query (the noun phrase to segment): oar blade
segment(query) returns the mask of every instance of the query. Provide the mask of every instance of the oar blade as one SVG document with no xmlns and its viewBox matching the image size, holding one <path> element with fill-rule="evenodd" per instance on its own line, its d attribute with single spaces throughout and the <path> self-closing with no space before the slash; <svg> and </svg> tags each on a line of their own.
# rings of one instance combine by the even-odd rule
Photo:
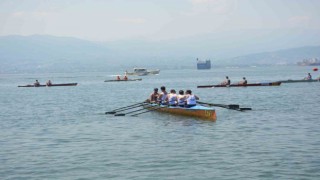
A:
<svg viewBox="0 0 320 180">
<path fill-rule="evenodd" d="M 111 111 L 109 112 L 105 112 L 105 114 L 115 114 L 117 112 Z"/>
<path fill-rule="evenodd" d="M 113 116 L 125 116 L 125 114 L 121 113 L 123 114 L 116 114 Z"/>
</svg>

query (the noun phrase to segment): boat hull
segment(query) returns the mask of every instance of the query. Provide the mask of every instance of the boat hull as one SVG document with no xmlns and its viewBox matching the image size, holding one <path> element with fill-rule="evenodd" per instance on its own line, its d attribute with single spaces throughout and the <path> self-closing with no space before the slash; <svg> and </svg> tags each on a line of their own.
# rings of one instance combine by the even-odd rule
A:
<svg viewBox="0 0 320 180">
<path fill-rule="evenodd" d="M 284 80 L 279 82 L 286 83 L 295 83 L 310 82 L 319 82 L 319 79 L 314 79 L 310 80 Z"/>
<path fill-rule="evenodd" d="M 156 75 L 160 73 L 160 70 L 156 69 L 158 70 L 149 70 L 138 72 L 125 72 L 125 75 L 130 75 L 141 76 L 152 75 Z"/>
<path fill-rule="evenodd" d="M 76 83 L 66 83 L 64 84 L 53 84 L 48 86 L 46 85 L 41 85 L 37 86 L 33 85 L 27 85 L 17 86 L 20 87 L 48 87 L 63 86 L 75 86 L 78 84 Z"/>
<path fill-rule="evenodd" d="M 216 121 L 217 117 L 216 118 L 216 113 L 214 108 L 197 105 L 193 107 L 189 108 L 178 107 L 166 106 L 160 106 L 156 104 L 147 104 L 149 105 L 144 105 L 144 108 L 152 110 L 152 109 L 157 108 L 155 111 L 160 112 L 176 115 L 184 116 L 193 117 L 206 120 L 215 121 Z"/>
<path fill-rule="evenodd" d="M 103 82 L 121 82 L 134 81 L 141 81 L 142 80 L 140 77 L 139 79 L 135 79 L 121 80 L 123 79 L 119 80 L 106 80 Z"/>
<path fill-rule="evenodd" d="M 197 88 L 208 88 L 223 87 L 244 87 L 259 86 L 280 86 L 281 84 L 281 82 L 269 82 L 267 83 L 260 83 L 244 84 L 239 84 L 223 85 L 205 85 L 197 86 Z"/>
</svg>

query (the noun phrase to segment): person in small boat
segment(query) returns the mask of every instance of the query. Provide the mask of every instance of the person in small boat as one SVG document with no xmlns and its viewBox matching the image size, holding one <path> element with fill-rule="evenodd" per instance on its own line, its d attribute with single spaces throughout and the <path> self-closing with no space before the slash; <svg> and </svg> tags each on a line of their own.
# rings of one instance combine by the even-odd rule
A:
<svg viewBox="0 0 320 180">
<path fill-rule="evenodd" d="M 160 96 L 159 94 L 158 102 L 163 105 L 166 105 L 167 103 L 166 99 L 167 99 L 168 94 L 166 90 L 165 86 L 163 86 L 159 89 L 161 90 Z"/>
<path fill-rule="evenodd" d="M 221 84 L 222 85 L 230 85 L 231 83 L 231 81 L 227 75 L 226 78 Z"/>
<path fill-rule="evenodd" d="M 51 86 L 52 84 L 51 80 L 48 80 L 46 83 L 47 86 Z"/>
<path fill-rule="evenodd" d="M 125 75 L 123 79 L 123 80 L 127 81 L 128 79 L 129 78 Z"/>
<path fill-rule="evenodd" d="M 196 106 L 197 102 L 198 99 L 199 101 L 199 97 L 195 95 L 193 95 L 191 90 L 186 90 L 186 107 L 189 108 L 195 106 Z"/>
<path fill-rule="evenodd" d="M 181 107 L 185 107 L 186 101 L 186 96 L 184 95 L 184 91 L 183 90 L 179 90 L 179 94 L 177 96 L 177 105 Z"/>
<path fill-rule="evenodd" d="M 116 79 L 119 81 L 121 80 L 119 74 Z"/>
<path fill-rule="evenodd" d="M 305 80 L 312 80 L 312 77 L 310 73 L 308 73 L 307 78 L 306 76 Z"/>
<path fill-rule="evenodd" d="M 40 86 L 40 84 L 38 80 L 36 80 L 34 84 L 34 86 Z"/>
<path fill-rule="evenodd" d="M 147 102 L 152 103 L 157 103 L 158 102 L 158 98 L 160 94 L 158 92 L 158 88 L 154 88 L 154 92 L 152 93 L 147 101 Z"/>
<path fill-rule="evenodd" d="M 171 89 L 169 94 L 167 96 L 166 102 L 167 102 L 169 106 L 176 106 L 177 104 L 177 95 L 175 90 L 173 89 Z"/>
<path fill-rule="evenodd" d="M 241 85 L 246 85 L 247 83 L 247 81 L 245 77 L 243 77 L 243 80 L 238 83 Z"/>
</svg>

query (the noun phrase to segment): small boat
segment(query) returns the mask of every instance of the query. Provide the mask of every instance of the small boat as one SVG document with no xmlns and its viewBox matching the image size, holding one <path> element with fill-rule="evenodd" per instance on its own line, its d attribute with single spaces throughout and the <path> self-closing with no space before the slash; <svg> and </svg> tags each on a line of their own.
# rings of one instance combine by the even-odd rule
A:
<svg viewBox="0 0 320 180">
<path fill-rule="evenodd" d="M 125 75 L 136 75 L 140 76 L 151 75 L 155 75 L 160 73 L 160 70 L 159 69 L 153 70 L 148 70 L 145 68 L 135 68 L 134 67 L 133 72 L 127 72 L 126 70 Z"/>
<path fill-rule="evenodd" d="M 294 80 L 288 79 L 290 80 L 283 80 L 279 82 L 284 83 L 294 83 L 309 82 L 320 82 L 320 79 L 316 79 L 304 80 L 306 79 L 298 80 Z"/>
<path fill-rule="evenodd" d="M 172 114 L 177 115 L 192 117 L 203 119 L 207 120 L 216 121 L 216 113 L 214 108 L 210 107 L 202 106 L 203 105 L 198 105 L 188 108 L 181 107 L 177 106 L 169 106 L 154 104 L 148 104 L 144 105 L 144 108 L 151 110 L 150 111 L 154 110 L 154 111 Z"/>
<path fill-rule="evenodd" d="M 282 83 L 278 81 L 277 82 L 273 82 L 259 83 L 243 84 L 239 84 L 223 85 L 205 85 L 197 86 L 197 88 L 208 88 L 223 87 L 243 87 L 258 86 L 278 86 Z"/>
<path fill-rule="evenodd" d="M 105 82 L 117 82 L 130 81 L 139 81 L 143 80 L 140 78 L 136 78 L 138 79 L 126 79 L 128 80 L 123 79 L 117 80 L 118 79 L 108 80 L 103 81 Z"/>
<path fill-rule="evenodd" d="M 44 85 L 38 85 L 36 86 L 32 84 L 33 85 L 21 85 L 17 87 L 46 87 L 61 86 L 75 86 L 79 83 L 65 83 L 63 84 L 58 84 Z"/>
</svg>

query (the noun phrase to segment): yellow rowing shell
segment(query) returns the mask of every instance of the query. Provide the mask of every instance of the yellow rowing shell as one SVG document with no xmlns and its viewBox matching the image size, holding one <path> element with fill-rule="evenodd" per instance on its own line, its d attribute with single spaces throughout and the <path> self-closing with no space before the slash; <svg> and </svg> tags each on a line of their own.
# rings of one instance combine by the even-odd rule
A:
<svg viewBox="0 0 320 180">
<path fill-rule="evenodd" d="M 154 104 L 147 104 L 149 105 L 144 105 L 144 108 L 155 111 L 160 112 L 162 112 L 177 115 L 192 117 L 208 120 L 215 121 L 217 120 L 215 109 L 211 107 L 207 107 L 199 105 L 194 106 L 190 108 L 187 108 L 175 106 L 166 106 Z"/>
</svg>

